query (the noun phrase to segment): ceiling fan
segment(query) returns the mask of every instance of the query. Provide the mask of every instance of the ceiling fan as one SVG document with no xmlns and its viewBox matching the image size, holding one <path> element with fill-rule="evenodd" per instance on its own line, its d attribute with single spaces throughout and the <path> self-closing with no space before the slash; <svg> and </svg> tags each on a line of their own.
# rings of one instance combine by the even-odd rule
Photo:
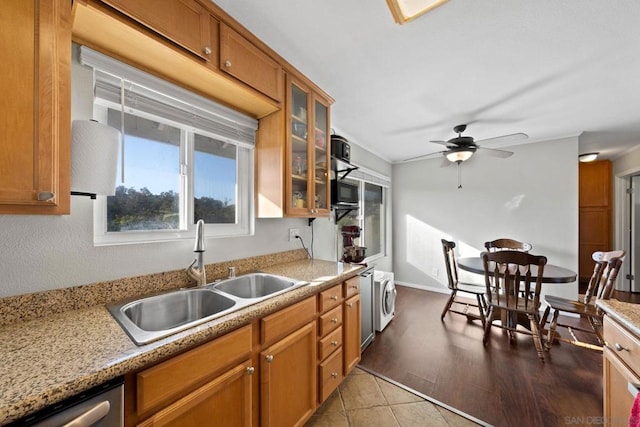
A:
<svg viewBox="0 0 640 427">
<path fill-rule="evenodd" d="M 481 150 L 489 155 L 500 158 L 507 158 L 515 153 L 509 151 L 479 146 L 478 142 L 494 142 L 509 140 L 514 141 L 528 138 L 528 134 L 518 133 L 499 136 L 477 141 L 471 136 L 462 136 L 462 133 L 466 130 L 467 124 L 462 124 L 454 127 L 453 131 L 459 135 L 447 141 L 441 140 L 430 141 L 429 142 L 447 146 L 446 150 L 415 157 L 404 160 L 405 162 L 425 158 L 442 154 L 446 159 L 442 166 L 447 166 L 452 163 L 461 163 L 469 159 L 477 150 Z"/>
</svg>

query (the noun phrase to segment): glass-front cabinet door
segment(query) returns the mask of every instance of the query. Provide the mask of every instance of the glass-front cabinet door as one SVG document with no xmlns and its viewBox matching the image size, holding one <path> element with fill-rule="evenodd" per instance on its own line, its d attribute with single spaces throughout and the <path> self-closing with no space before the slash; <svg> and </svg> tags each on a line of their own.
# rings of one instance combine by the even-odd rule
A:
<svg viewBox="0 0 640 427">
<path fill-rule="evenodd" d="M 330 205 L 328 165 L 329 159 L 328 139 L 329 131 L 329 104 L 319 97 L 315 96 L 305 85 L 289 77 L 288 111 L 290 116 L 287 122 L 287 148 L 288 160 L 286 166 L 287 192 L 285 202 L 287 215 L 305 217 L 328 216 Z"/>
</svg>

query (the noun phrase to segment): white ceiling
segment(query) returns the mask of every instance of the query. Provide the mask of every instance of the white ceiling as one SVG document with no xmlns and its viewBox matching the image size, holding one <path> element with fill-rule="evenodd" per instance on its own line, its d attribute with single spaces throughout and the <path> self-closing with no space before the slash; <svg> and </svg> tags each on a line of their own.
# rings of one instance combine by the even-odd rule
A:
<svg viewBox="0 0 640 427">
<path fill-rule="evenodd" d="M 332 126 L 337 133 L 393 162 L 444 149 L 428 140 L 445 140 L 454 137 L 453 125 L 469 123 L 466 134 L 478 140 L 522 131 L 530 136 L 527 143 L 580 135 L 579 152 L 600 151 L 604 158 L 614 159 L 640 143 L 640 0 L 453 0 L 402 26 L 395 24 L 384 0 L 215 0 L 216 3 L 337 100 L 332 107 Z"/>
</svg>

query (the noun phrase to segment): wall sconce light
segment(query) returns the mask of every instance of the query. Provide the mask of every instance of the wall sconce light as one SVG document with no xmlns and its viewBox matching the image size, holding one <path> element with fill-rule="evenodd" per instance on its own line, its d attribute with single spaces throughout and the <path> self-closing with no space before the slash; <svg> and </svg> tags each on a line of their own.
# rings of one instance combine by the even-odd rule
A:
<svg viewBox="0 0 640 427">
<path fill-rule="evenodd" d="M 579 161 L 582 162 L 591 162 L 597 159 L 597 157 L 599 154 L 599 152 L 593 152 L 589 153 L 579 154 Z"/>
<path fill-rule="evenodd" d="M 454 148 L 448 151 L 444 154 L 447 159 L 451 162 L 463 162 L 469 159 L 473 155 L 476 150 L 475 148 L 467 147 L 461 147 L 457 148 Z"/>
<path fill-rule="evenodd" d="M 73 120 L 72 125 L 71 158 L 71 195 L 90 196 L 93 200 L 98 195 L 115 195 L 115 190 L 120 132 L 111 127 L 93 120 Z"/>
</svg>

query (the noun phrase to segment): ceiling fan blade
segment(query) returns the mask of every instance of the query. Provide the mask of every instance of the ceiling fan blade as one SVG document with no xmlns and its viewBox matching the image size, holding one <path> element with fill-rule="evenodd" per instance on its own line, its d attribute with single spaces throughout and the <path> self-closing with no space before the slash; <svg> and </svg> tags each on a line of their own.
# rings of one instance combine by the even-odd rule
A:
<svg viewBox="0 0 640 427">
<path fill-rule="evenodd" d="M 507 158 L 513 155 L 514 153 L 510 151 L 485 147 L 478 147 L 478 149 L 482 150 L 482 152 L 486 154 L 494 157 L 503 158 Z"/>
<path fill-rule="evenodd" d="M 439 151 L 441 152 L 436 152 L 418 156 L 402 160 L 402 162 L 408 162 L 412 161 L 417 160 L 427 159 L 431 157 L 436 157 L 437 155 L 441 155 L 447 151 Z"/>
<path fill-rule="evenodd" d="M 433 143 L 434 143 L 447 146 L 453 145 L 449 143 L 449 142 L 441 140 L 433 140 L 428 142 Z"/>
<path fill-rule="evenodd" d="M 489 142 L 494 143 L 504 140 L 514 141 L 518 140 L 527 139 L 528 135 L 524 133 L 513 133 L 515 134 L 511 134 L 494 137 L 481 140 L 475 141 L 476 144 Z"/>
</svg>

